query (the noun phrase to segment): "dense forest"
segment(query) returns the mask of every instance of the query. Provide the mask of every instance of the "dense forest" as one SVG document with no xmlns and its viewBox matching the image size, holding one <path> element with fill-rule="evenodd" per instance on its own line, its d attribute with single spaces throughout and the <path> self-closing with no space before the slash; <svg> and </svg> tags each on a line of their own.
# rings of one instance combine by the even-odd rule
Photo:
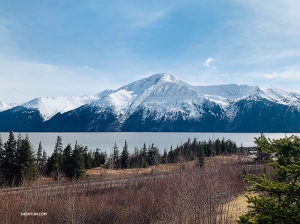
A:
<svg viewBox="0 0 300 224">
<path fill-rule="evenodd" d="M 166 150 L 161 154 L 159 149 L 153 144 L 147 147 L 145 143 L 140 149 L 136 147 L 131 154 L 128 150 L 128 145 L 126 140 L 121 150 L 115 142 L 113 147 L 113 151 L 110 156 L 104 151 L 97 149 L 93 150 L 81 145 L 76 142 L 73 148 L 70 143 L 63 149 L 62 137 L 58 136 L 55 144 L 53 153 L 48 157 L 40 142 L 37 150 L 35 153 L 28 135 L 24 138 L 19 134 L 16 139 L 14 134 L 11 130 L 7 141 L 3 143 L 0 137 L 0 165 L 1 185 L 8 186 L 19 186 L 25 181 L 31 181 L 43 176 L 49 176 L 56 180 L 63 178 L 76 179 L 82 177 L 87 169 L 101 166 L 110 169 L 145 168 L 149 166 L 156 166 L 160 164 L 173 163 L 177 163 L 181 157 L 186 161 L 197 160 L 200 167 L 204 165 L 205 161 L 205 157 L 211 157 L 222 154 L 229 154 L 234 153 L 238 150 L 236 144 L 230 140 L 220 139 L 204 141 L 200 141 L 188 139 L 185 143 L 173 149 L 172 145 L 169 151 Z"/>
</svg>

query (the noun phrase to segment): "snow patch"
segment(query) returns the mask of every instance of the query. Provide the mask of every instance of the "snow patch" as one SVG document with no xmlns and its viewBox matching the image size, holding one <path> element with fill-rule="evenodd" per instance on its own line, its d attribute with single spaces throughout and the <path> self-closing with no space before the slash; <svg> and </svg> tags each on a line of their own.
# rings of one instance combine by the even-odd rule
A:
<svg viewBox="0 0 300 224">
<path fill-rule="evenodd" d="M 40 112 L 42 116 L 44 121 L 48 120 L 56 114 L 59 113 L 64 113 L 78 108 L 79 107 L 92 102 L 99 98 L 96 96 L 83 96 L 81 97 L 42 97 L 34 99 L 28 102 L 21 105 L 27 108 L 31 108 L 38 109 Z"/>
</svg>

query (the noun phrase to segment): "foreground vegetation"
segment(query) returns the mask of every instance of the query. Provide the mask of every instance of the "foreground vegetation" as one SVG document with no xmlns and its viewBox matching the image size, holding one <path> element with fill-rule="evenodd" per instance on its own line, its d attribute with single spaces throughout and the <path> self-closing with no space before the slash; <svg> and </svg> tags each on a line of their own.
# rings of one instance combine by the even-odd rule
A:
<svg viewBox="0 0 300 224">
<path fill-rule="evenodd" d="M 11 132 L 7 141 L 3 145 L 1 138 L 0 150 L 1 184 L 3 188 L 0 192 L 0 223 L 136 223 L 230 223 L 237 222 L 243 224 L 266 223 L 300 223 L 300 138 L 293 136 L 275 140 L 266 139 L 263 135 L 255 140 L 258 147 L 257 161 L 250 162 L 242 148 L 238 149 L 234 143 L 229 140 L 203 141 L 189 140 L 182 145 L 161 154 L 154 145 L 135 150 L 131 155 L 128 151 L 127 141 L 120 153 L 116 144 L 112 154 L 108 156 L 98 149 L 92 151 L 76 143 L 73 150 L 69 143 L 66 148 L 62 150 L 62 140 L 59 135 L 53 153 L 49 158 L 43 151 L 41 143 L 35 155 L 27 135 L 24 139 L 20 134 L 16 140 Z M 245 185 L 249 192 L 257 192 L 247 196 L 249 211 L 237 218 L 234 214 L 237 209 L 233 199 L 244 193 Z M 41 180 L 46 177 L 53 182 L 45 185 Z M 21 186 L 18 188 L 4 188 L 10 186 Z M 113 175 L 124 179 L 114 179 Z M 134 172 L 134 175 L 123 175 Z M 103 173 L 96 173 L 102 169 Z"/>
<path fill-rule="evenodd" d="M 232 199 L 244 192 L 244 185 L 241 164 L 243 157 L 234 156 L 218 156 L 207 159 L 206 165 L 200 168 L 197 164 L 180 161 L 172 172 L 162 178 L 151 175 L 146 178 L 128 178 L 125 182 L 115 185 L 109 185 L 101 187 L 94 186 L 91 182 L 86 182 L 82 179 L 71 181 L 63 189 L 58 186 L 63 186 L 63 182 L 57 181 L 55 186 L 48 188 L 35 181 L 35 190 L 29 190 L 23 185 L 24 190 L 18 193 L 0 193 L 0 222 L 10 223 L 122 223 L 233 223 L 235 217 L 231 216 L 235 208 Z M 26 212 L 35 212 L 47 215 L 39 216 L 21 216 Z M 80 189 L 76 186 L 82 182 L 85 184 Z M 247 172 L 252 172 L 246 166 Z M 169 166 L 165 164 L 159 166 Z"/>
<path fill-rule="evenodd" d="M 247 196 L 250 210 L 247 214 L 241 216 L 238 223 L 243 224 L 268 223 L 287 224 L 300 223 L 300 138 L 296 136 L 287 137 L 282 139 L 273 140 L 267 139 L 263 136 L 256 139 L 256 142 L 259 147 L 260 157 L 265 164 L 262 174 L 258 175 L 250 175 L 246 176 L 245 180 L 253 185 L 249 190 L 259 193 L 259 196 Z"/>
<path fill-rule="evenodd" d="M 202 167 L 205 162 L 205 157 L 212 157 L 218 155 L 236 153 L 237 147 L 235 143 L 230 140 L 221 140 L 197 141 L 195 138 L 192 142 L 190 139 L 182 145 L 168 151 L 166 149 L 161 156 L 159 149 L 152 144 L 147 147 L 145 143 L 140 150 L 136 146 L 133 153 L 129 153 L 126 140 L 121 152 L 115 143 L 112 154 L 108 156 L 105 151 L 103 153 L 99 148 L 93 151 L 75 142 L 74 150 L 69 143 L 63 150 L 62 138 L 58 135 L 52 156 L 48 157 L 42 147 L 41 141 L 36 154 L 34 153 L 33 148 L 27 135 L 24 139 L 20 134 L 16 140 L 13 132 L 10 132 L 8 140 L 3 145 L 0 137 L 0 184 L 3 186 L 20 186 L 25 182 L 36 180 L 42 176 L 47 176 L 51 177 L 55 180 L 61 180 L 62 178 L 77 179 L 84 176 L 86 170 L 100 166 L 111 169 L 145 168 L 151 166 L 156 166 L 160 164 L 176 163 L 180 160 L 191 161 L 197 158 L 199 166 Z"/>
</svg>

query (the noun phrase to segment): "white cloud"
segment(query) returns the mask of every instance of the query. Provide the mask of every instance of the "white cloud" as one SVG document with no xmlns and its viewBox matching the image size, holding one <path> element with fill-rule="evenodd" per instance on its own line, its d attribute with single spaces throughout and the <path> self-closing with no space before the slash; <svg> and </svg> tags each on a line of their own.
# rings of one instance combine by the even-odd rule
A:
<svg viewBox="0 0 300 224">
<path fill-rule="evenodd" d="M 204 64 L 203 65 L 207 67 L 211 66 L 209 64 L 215 59 L 211 58 L 208 58 Z"/>
</svg>

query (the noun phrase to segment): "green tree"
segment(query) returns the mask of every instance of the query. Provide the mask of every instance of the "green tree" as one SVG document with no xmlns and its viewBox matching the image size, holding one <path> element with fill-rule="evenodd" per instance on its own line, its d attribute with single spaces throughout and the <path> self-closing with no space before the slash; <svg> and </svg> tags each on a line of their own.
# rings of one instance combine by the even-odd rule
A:
<svg viewBox="0 0 300 224">
<path fill-rule="evenodd" d="M 112 163 L 113 161 L 113 168 L 117 169 L 118 168 L 120 167 L 120 155 L 118 147 L 116 143 L 116 141 L 113 148 L 113 156 L 112 161 L 113 159 Z"/>
<path fill-rule="evenodd" d="M 41 174 L 43 173 L 44 164 L 43 159 L 43 148 L 40 140 L 39 144 L 36 157 L 36 162 L 38 169 L 38 173 Z"/>
<path fill-rule="evenodd" d="M 139 155 L 139 158 L 140 162 L 139 160 L 140 167 L 144 168 L 149 166 L 148 162 L 147 161 L 147 148 L 145 142 L 144 143 Z"/>
<path fill-rule="evenodd" d="M 300 138 L 296 136 L 291 136 L 291 137 L 275 140 L 266 139 L 265 137 L 256 138 L 255 141 L 262 151 L 263 154 L 268 155 L 269 160 L 268 165 L 275 171 L 270 175 L 267 171 L 260 176 L 252 175 L 245 177 L 245 180 L 251 183 L 252 187 L 251 191 L 263 192 L 265 196 L 247 196 L 249 207 L 251 211 L 245 215 L 243 215 L 239 218 L 238 223 L 248 224 L 253 223 L 268 223 L 285 224 L 300 223 L 300 142 Z"/>
<path fill-rule="evenodd" d="M 84 159 L 84 163 L 85 169 L 91 169 L 92 167 L 92 159 L 93 161 L 92 155 L 93 155 L 91 151 L 89 151 L 87 146 L 85 146 L 83 152 Z"/>
<path fill-rule="evenodd" d="M 202 144 L 199 144 L 198 147 L 198 162 L 200 167 L 203 167 L 205 163 L 205 157 L 204 148 Z"/>
<path fill-rule="evenodd" d="M 84 167 L 84 160 L 83 151 L 84 149 L 82 145 L 78 145 L 77 142 L 76 142 L 72 156 L 72 173 L 73 171 L 72 177 L 76 178 L 82 177 L 85 172 Z"/>
<path fill-rule="evenodd" d="M 161 156 L 157 147 L 154 146 L 154 143 L 152 143 L 151 147 L 149 146 L 147 153 L 147 161 L 150 166 L 157 165 L 159 165 L 161 161 L 160 162 Z"/>
<path fill-rule="evenodd" d="M 21 141 L 17 159 L 17 167 L 16 171 L 18 172 L 16 182 L 19 186 L 25 179 L 27 181 L 31 181 L 35 179 L 37 171 L 35 163 L 35 160 L 33 148 L 30 142 L 28 135 L 26 135 L 25 139 L 21 139 Z"/>
<path fill-rule="evenodd" d="M 52 175 L 54 179 L 55 180 L 59 180 L 63 166 L 63 162 L 62 147 L 62 137 L 60 136 L 58 136 L 55 144 L 54 151 L 50 158 L 48 160 L 48 165 L 47 169 L 48 173 Z"/>
<path fill-rule="evenodd" d="M 37 152 L 36 161 L 38 166 L 40 166 L 42 164 L 43 158 L 43 153 L 42 155 L 43 151 L 43 148 L 40 140 Z"/>
<path fill-rule="evenodd" d="M 73 162 L 72 157 L 73 152 L 72 149 L 71 144 L 68 144 L 64 150 L 63 151 L 63 165 L 62 169 L 64 173 L 67 177 L 72 178 L 74 176 L 72 162 Z"/>
<path fill-rule="evenodd" d="M 10 131 L 9 136 L 7 142 L 4 143 L 2 155 L 2 162 L 1 166 L 2 178 L 2 184 L 9 185 L 14 185 L 15 180 L 16 178 L 17 172 L 17 143 L 15 139 L 14 135 L 12 131 Z"/>
<path fill-rule="evenodd" d="M 219 155 L 221 152 L 221 142 L 219 138 L 218 137 L 215 141 L 215 145 L 216 155 Z"/>
<path fill-rule="evenodd" d="M 121 167 L 122 169 L 126 169 L 128 166 L 128 161 L 129 157 L 128 146 L 127 142 L 125 139 L 125 143 L 122 151 L 120 161 L 121 159 Z"/>
<path fill-rule="evenodd" d="M 93 153 L 93 160 L 92 165 L 93 163 L 93 167 L 99 167 L 105 163 L 107 158 L 107 156 L 106 152 L 101 152 L 101 151 L 98 147 Z"/>
</svg>

